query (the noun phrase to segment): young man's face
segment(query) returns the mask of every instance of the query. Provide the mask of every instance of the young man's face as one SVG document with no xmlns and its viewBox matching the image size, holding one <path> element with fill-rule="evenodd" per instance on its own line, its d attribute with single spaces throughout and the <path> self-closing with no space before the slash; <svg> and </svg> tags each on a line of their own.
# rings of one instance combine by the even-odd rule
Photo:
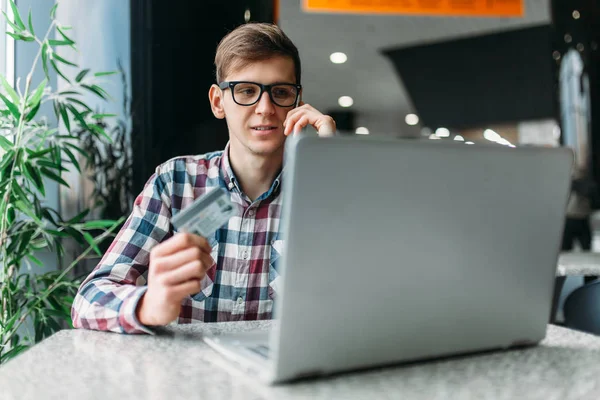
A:
<svg viewBox="0 0 600 400">
<path fill-rule="evenodd" d="M 283 133 L 283 124 L 287 114 L 293 107 L 281 107 L 273 103 L 266 90 L 255 105 L 245 106 L 236 104 L 232 97 L 231 89 L 222 90 L 214 85 L 211 89 L 210 96 L 213 112 L 217 118 L 226 118 L 230 136 L 230 142 L 233 149 L 237 152 L 248 152 L 254 155 L 269 156 L 280 156 L 283 151 L 283 146 L 286 137 Z M 296 83 L 294 62 L 290 57 L 275 57 L 270 59 L 255 62 L 239 70 L 230 72 L 222 81 L 248 81 L 262 84 L 285 83 Z"/>
</svg>

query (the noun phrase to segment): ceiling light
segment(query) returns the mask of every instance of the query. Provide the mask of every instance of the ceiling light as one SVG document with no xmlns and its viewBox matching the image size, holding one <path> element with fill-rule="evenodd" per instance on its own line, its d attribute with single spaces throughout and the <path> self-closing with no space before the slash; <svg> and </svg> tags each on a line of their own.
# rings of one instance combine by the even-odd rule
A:
<svg viewBox="0 0 600 400">
<path fill-rule="evenodd" d="M 460 135 L 456 135 L 454 138 L 455 141 L 464 141 L 464 137 Z"/>
<path fill-rule="evenodd" d="M 475 143 L 471 141 L 466 141 L 465 144 L 469 145 L 473 145 Z"/>
<path fill-rule="evenodd" d="M 369 130 L 365 127 L 358 127 L 355 132 L 357 134 L 363 135 L 367 135 L 369 134 Z"/>
<path fill-rule="evenodd" d="M 434 134 L 430 134 L 428 138 L 432 140 L 440 140 L 440 137 L 439 137 Z"/>
<path fill-rule="evenodd" d="M 341 64 L 346 62 L 347 61 L 347 57 L 345 53 L 339 52 L 335 52 L 330 55 L 330 61 L 335 64 Z"/>
<path fill-rule="evenodd" d="M 413 126 L 418 124 L 419 120 L 419 117 L 415 114 L 407 114 L 405 118 L 405 122 L 409 125 Z"/>
<path fill-rule="evenodd" d="M 494 131 L 490 129 L 486 129 L 483 134 L 483 135 L 485 139 L 493 142 L 497 142 L 502 139 L 500 135 Z"/>
<path fill-rule="evenodd" d="M 341 96 L 338 100 L 338 104 L 342 107 L 349 107 L 353 105 L 353 99 L 349 96 Z"/>
<path fill-rule="evenodd" d="M 448 137 L 450 136 L 450 132 L 447 128 L 441 127 L 437 129 L 436 128 L 435 134 L 436 136 L 441 137 Z"/>
</svg>

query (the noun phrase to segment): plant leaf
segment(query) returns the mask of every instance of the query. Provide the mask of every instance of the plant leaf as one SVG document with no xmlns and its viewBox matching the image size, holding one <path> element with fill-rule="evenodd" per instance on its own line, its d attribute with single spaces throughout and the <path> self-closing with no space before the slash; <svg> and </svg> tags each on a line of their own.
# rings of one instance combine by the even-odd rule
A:
<svg viewBox="0 0 600 400">
<path fill-rule="evenodd" d="M 29 159 L 33 159 L 41 157 L 50 152 L 54 150 L 53 149 L 52 147 L 48 148 L 38 151 L 35 152 L 29 149 L 27 149 L 28 155 L 29 155 Z"/>
<path fill-rule="evenodd" d="M 0 133 L 0 147 L 6 151 L 8 151 L 12 149 L 14 145 L 12 142 L 2 135 Z"/>
<path fill-rule="evenodd" d="M 32 17 L 31 8 L 29 11 L 28 20 L 28 24 L 29 30 L 35 37 L 35 34 L 32 22 Z"/>
<path fill-rule="evenodd" d="M 113 220 L 96 220 L 94 221 L 89 221 L 84 223 L 83 226 L 84 229 L 98 229 L 107 228 L 111 227 L 117 223 L 117 221 Z"/>
<path fill-rule="evenodd" d="M 101 256 L 102 254 L 99 248 L 90 233 L 86 232 L 82 232 L 83 237 L 98 255 Z"/>
<path fill-rule="evenodd" d="M 15 104 L 13 104 L 7 97 L 0 93 L 0 97 L 17 121 L 20 117 L 20 113 L 18 109 Z"/>
<path fill-rule="evenodd" d="M 77 104 L 86 109 L 86 111 L 92 112 L 92 110 L 88 105 L 81 101 L 77 99 L 70 97 L 66 98 L 67 101 Z"/>
<path fill-rule="evenodd" d="M 42 225 L 42 221 L 37 217 L 32 209 L 28 207 L 27 206 L 24 202 L 19 200 L 14 203 L 16 208 L 18 209 L 37 223 L 37 224 Z"/>
<path fill-rule="evenodd" d="M 103 72 L 98 72 L 94 74 L 95 77 L 99 77 L 104 76 L 114 75 L 120 73 L 117 71 L 105 71 Z"/>
<path fill-rule="evenodd" d="M 15 20 L 15 23 L 19 26 L 21 30 L 26 30 L 26 28 L 20 16 L 19 11 L 13 0 L 10 0 L 10 5 L 12 9 Z"/>
<path fill-rule="evenodd" d="M 4 75 L 0 74 L 0 79 L 3 87 L 6 91 L 14 104 L 19 104 L 20 100 L 20 98 L 12 86 L 12 85 L 9 84 Z"/>
<path fill-rule="evenodd" d="M 90 159 L 90 155 L 85 151 L 82 149 L 71 143 L 65 143 L 65 145 L 72 149 L 76 151 L 80 154 L 85 158 L 89 160 Z"/>
<path fill-rule="evenodd" d="M 58 3 L 55 3 L 50 12 L 50 17 L 51 19 L 55 19 L 56 12 L 57 6 L 58 8 Z"/>
<path fill-rule="evenodd" d="M 7 12 L 2 11 L 2 13 L 4 16 L 7 23 L 12 27 L 15 32 L 20 32 L 21 30 L 20 28 L 11 21 L 6 13 Z M 7 31 L 6 33 L 8 33 Z"/>
<path fill-rule="evenodd" d="M 98 96 L 105 100 L 107 99 L 107 95 L 105 91 L 96 85 L 89 86 L 89 85 L 82 84 L 81 86 L 92 92 Z"/>
<path fill-rule="evenodd" d="M 28 122 L 32 120 L 35 116 L 39 110 L 41 104 L 39 101 L 27 114 L 25 118 L 26 121 Z"/>
<path fill-rule="evenodd" d="M 42 64 L 46 79 L 49 79 L 49 74 L 48 67 L 47 62 L 48 64 L 48 57 L 47 53 L 48 49 L 48 43 L 45 41 L 43 45 L 41 50 L 42 60 Z"/>
<path fill-rule="evenodd" d="M 14 159 L 15 152 L 12 148 L 6 152 L 2 158 L 2 160 L 0 163 L 0 173 L 4 171 L 11 163 Z"/>
<path fill-rule="evenodd" d="M 46 229 L 46 232 L 50 233 L 51 235 L 59 237 L 63 237 L 67 238 L 71 236 L 70 235 L 64 232 L 56 230 Z"/>
<path fill-rule="evenodd" d="M 38 170 L 28 163 L 27 162 L 22 170 L 27 178 L 31 181 L 38 190 L 45 196 L 45 190 L 42 178 Z"/>
<path fill-rule="evenodd" d="M 42 98 L 44 90 L 48 81 L 47 79 L 43 79 L 35 90 L 32 96 L 30 96 L 28 103 L 29 106 L 32 106 L 40 102 Z"/>
<path fill-rule="evenodd" d="M 60 114 L 69 134 L 71 131 L 70 120 L 65 106 L 61 104 L 58 105 L 58 106 Z"/>
<path fill-rule="evenodd" d="M 71 66 L 78 67 L 78 65 L 65 59 L 57 54 L 55 51 L 53 54 L 53 58 L 63 63 Z"/>
<path fill-rule="evenodd" d="M 31 261 L 37 265 L 41 267 L 45 266 L 44 265 L 41 260 L 40 260 L 34 256 L 30 254 L 26 257 Z"/>
<path fill-rule="evenodd" d="M 48 42 L 50 46 L 58 46 L 71 45 L 72 43 L 68 41 L 64 40 L 49 39 Z"/>
<path fill-rule="evenodd" d="M 70 81 L 62 72 L 58 67 L 55 61 L 54 60 L 50 60 L 50 62 L 53 68 L 57 73 L 59 75 L 63 78 L 66 82 L 71 83 Z"/>
<path fill-rule="evenodd" d="M 40 170 L 42 174 L 48 178 L 57 182 L 69 188 L 70 188 L 69 184 L 61 177 L 52 171 L 45 167 L 41 167 Z"/>
<path fill-rule="evenodd" d="M 66 41 L 70 42 L 70 44 L 74 44 L 75 42 L 69 37 L 65 34 L 61 28 L 58 27 L 56 28 L 59 33 L 63 38 Z"/>
<path fill-rule="evenodd" d="M 81 82 L 82 79 L 89 73 L 90 69 L 85 69 L 81 71 L 77 74 L 75 80 L 77 83 Z"/>
<path fill-rule="evenodd" d="M 79 163 L 75 156 L 68 148 L 64 147 L 62 149 L 67 155 L 71 162 L 77 170 L 79 172 L 81 172 L 80 164 Z"/>
<path fill-rule="evenodd" d="M 89 125 L 89 128 L 93 131 L 102 136 L 107 140 L 107 142 L 112 144 L 113 143 L 113 139 L 107 134 L 101 126 L 97 125 Z"/>
<path fill-rule="evenodd" d="M 96 119 L 101 119 L 106 118 L 115 117 L 118 115 L 116 114 L 93 114 L 91 118 Z"/>
<path fill-rule="evenodd" d="M 70 110 L 74 117 L 81 125 L 84 129 L 88 129 L 89 130 L 90 128 L 84 119 L 81 114 L 73 105 L 69 104 L 65 106 Z"/>
</svg>

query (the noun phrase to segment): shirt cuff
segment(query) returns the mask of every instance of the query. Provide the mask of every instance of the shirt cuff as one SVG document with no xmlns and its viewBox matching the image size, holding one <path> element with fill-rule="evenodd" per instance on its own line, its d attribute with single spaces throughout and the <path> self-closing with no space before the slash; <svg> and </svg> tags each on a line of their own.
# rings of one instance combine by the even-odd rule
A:
<svg viewBox="0 0 600 400">
<path fill-rule="evenodd" d="M 144 333 L 154 335 L 155 333 L 151 327 L 143 325 L 138 319 L 136 315 L 136 310 L 139 302 L 148 289 L 147 286 L 134 286 L 131 291 L 131 292 L 126 295 L 119 310 L 119 316 L 118 316 L 120 327 L 124 333 L 133 334 L 140 334 Z"/>
</svg>

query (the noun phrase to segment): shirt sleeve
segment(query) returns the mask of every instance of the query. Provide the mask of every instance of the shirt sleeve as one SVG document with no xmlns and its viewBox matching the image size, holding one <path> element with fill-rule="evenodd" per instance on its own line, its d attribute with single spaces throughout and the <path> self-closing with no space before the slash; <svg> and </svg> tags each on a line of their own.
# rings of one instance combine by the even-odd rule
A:
<svg viewBox="0 0 600 400">
<path fill-rule="evenodd" d="M 147 273 L 149 265 L 150 251 L 154 246 L 172 235 L 170 228 L 171 208 L 171 198 L 159 167 L 146 184 L 143 190 L 135 200 L 132 212 L 99 263 L 86 279 L 80 285 L 72 306 L 71 315 L 74 327 L 123 333 L 153 333 L 152 329 L 140 323 L 135 312 L 139 301 L 147 289 Z"/>
</svg>

